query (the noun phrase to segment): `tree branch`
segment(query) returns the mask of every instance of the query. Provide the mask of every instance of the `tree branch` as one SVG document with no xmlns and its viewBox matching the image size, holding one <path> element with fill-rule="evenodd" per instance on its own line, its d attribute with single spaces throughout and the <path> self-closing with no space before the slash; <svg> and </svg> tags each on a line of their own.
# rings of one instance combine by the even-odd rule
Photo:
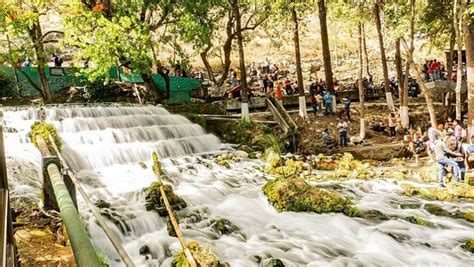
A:
<svg viewBox="0 0 474 267">
<path fill-rule="evenodd" d="M 49 31 L 43 34 L 40 39 L 41 43 L 48 35 L 53 34 L 59 34 L 64 35 L 64 32 L 63 31 L 51 30 L 53 31 Z"/>
</svg>

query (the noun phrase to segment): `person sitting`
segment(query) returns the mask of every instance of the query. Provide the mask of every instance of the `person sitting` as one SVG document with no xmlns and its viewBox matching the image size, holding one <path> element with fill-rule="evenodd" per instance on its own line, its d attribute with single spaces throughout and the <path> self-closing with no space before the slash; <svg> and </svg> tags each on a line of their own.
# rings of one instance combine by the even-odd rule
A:
<svg viewBox="0 0 474 267">
<path fill-rule="evenodd" d="M 285 90 L 287 95 L 292 95 L 293 93 L 292 83 L 291 80 L 290 81 L 287 77 L 284 82 L 285 86 Z"/>
<path fill-rule="evenodd" d="M 455 152 L 461 155 L 462 156 L 458 156 L 448 155 L 448 157 L 456 162 L 459 168 L 460 174 L 459 176 L 461 181 L 463 181 L 465 176 L 466 170 L 466 166 L 468 166 L 467 161 L 466 153 L 465 153 L 463 148 L 462 147 L 462 142 L 458 141 L 456 137 L 451 135 L 446 138 L 446 145 L 450 150 Z"/>
<path fill-rule="evenodd" d="M 379 121 L 377 122 L 372 122 L 370 126 L 370 129 L 378 133 L 382 133 L 385 132 L 386 126 L 383 122 Z"/>
<path fill-rule="evenodd" d="M 337 146 L 337 141 L 335 139 L 331 138 L 330 133 L 329 135 L 329 131 L 327 128 L 323 131 L 322 135 L 323 143 L 327 148 L 331 149 Z"/>
<path fill-rule="evenodd" d="M 456 157 L 462 157 L 462 155 L 451 150 L 447 147 L 445 142 L 438 137 L 435 144 L 434 150 L 435 158 L 438 164 L 439 170 L 439 183 L 440 187 L 445 187 L 445 181 L 446 167 L 451 166 L 453 170 L 454 179 L 459 182 L 460 178 L 460 169 L 458 163 L 446 155 L 450 155 Z"/>
</svg>

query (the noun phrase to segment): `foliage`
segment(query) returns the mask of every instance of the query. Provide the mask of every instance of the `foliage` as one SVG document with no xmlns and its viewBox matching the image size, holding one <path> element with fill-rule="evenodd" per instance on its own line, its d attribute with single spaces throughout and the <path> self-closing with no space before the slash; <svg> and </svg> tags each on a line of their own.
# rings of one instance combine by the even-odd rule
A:
<svg viewBox="0 0 474 267">
<path fill-rule="evenodd" d="M 15 87 L 15 83 L 6 73 L 2 72 L 0 72 L 0 97 L 17 97 L 18 95 L 18 93 Z"/>
<path fill-rule="evenodd" d="M 62 143 L 59 135 L 57 131 L 53 125 L 43 121 L 35 121 L 32 126 L 31 128 L 30 137 L 32 141 L 33 144 L 37 147 L 39 147 L 37 140 L 38 135 L 42 137 L 48 146 L 48 147 L 50 151 L 54 151 L 54 150 L 51 143 L 49 139 L 49 135 L 51 135 L 55 143 L 59 150 L 61 149 L 62 145 Z"/>
<path fill-rule="evenodd" d="M 145 206 L 148 211 L 153 210 L 157 212 L 161 216 L 165 216 L 168 214 L 164 204 L 160 189 L 161 184 L 158 182 L 153 182 L 149 187 L 145 189 L 145 195 L 146 193 L 145 199 L 146 203 Z M 187 205 L 185 201 L 180 197 L 175 194 L 171 185 L 164 185 L 164 190 L 170 204 L 174 210 L 179 210 L 185 208 Z"/>
<path fill-rule="evenodd" d="M 263 191 L 269 200 L 278 211 L 317 212 L 315 213 L 342 212 L 351 206 L 350 200 L 335 192 L 331 192 L 323 189 L 311 186 L 300 177 L 286 178 L 281 177 L 273 180 L 269 180 L 263 187 Z"/>
<path fill-rule="evenodd" d="M 420 217 L 416 216 L 409 216 L 405 218 L 405 220 L 411 223 L 421 225 L 421 226 L 432 227 L 433 225 L 432 223 Z"/>
<path fill-rule="evenodd" d="M 198 266 L 216 267 L 220 266 L 219 261 L 217 257 L 209 248 L 203 247 L 196 242 L 192 241 L 188 243 L 187 247 L 191 252 Z M 175 256 L 174 266 L 179 267 L 189 267 L 190 265 L 183 250 Z"/>
<path fill-rule="evenodd" d="M 463 248 L 468 251 L 472 253 L 474 253 L 474 239 L 470 239 L 466 241 L 462 246 L 462 248 Z"/>
<path fill-rule="evenodd" d="M 99 266 L 102 267 L 106 267 L 111 266 L 108 263 L 107 259 L 105 255 L 99 251 L 96 250 L 96 254 L 99 262 Z"/>
</svg>

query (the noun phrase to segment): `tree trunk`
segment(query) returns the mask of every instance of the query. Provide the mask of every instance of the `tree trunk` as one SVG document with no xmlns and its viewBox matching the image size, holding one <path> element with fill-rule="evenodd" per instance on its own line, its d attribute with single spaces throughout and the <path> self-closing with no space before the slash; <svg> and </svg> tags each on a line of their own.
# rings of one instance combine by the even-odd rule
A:
<svg viewBox="0 0 474 267">
<path fill-rule="evenodd" d="M 395 54 L 395 62 L 396 66 L 397 78 L 398 83 L 399 91 L 400 102 L 403 102 L 403 95 L 402 88 L 404 88 L 403 83 L 404 83 L 403 74 L 402 60 L 401 56 L 400 45 L 400 40 L 401 39 L 397 38 L 395 44 L 396 51 Z"/>
<path fill-rule="evenodd" d="M 401 42 L 407 55 L 407 58 L 409 61 L 413 70 L 415 71 L 417 80 L 421 83 L 420 84 L 421 90 L 425 98 L 427 105 L 428 110 L 430 117 L 430 122 L 432 127 L 436 128 L 437 126 L 437 122 L 435 109 L 431 96 L 428 91 L 425 85 L 421 72 L 416 64 L 413 59 L 413 55 L 406 42 L 402 37 Z"/>
<path fill-rule="evenodd" d="M 462 23 L 463 11 L 462 7 L 463 5 L 462 0 L 459 0 L 459 8 L 458 5 L 458 0 L 455 0 L 454 2 L 453 23 L 455 28 L 456 36 L 457 50 L 458 58 L 457 63 L 456 89 L 455 87 L 456 101 L 456 119 L 461 120 L 461 114 L 462 108 L 461 97 L 462 75 L 462 53 L 463 41 L 461 33 L 462 31 Z"/>
<path fill-rule="evenodd" d="M 45 102 L 50 103 L 52 102 L 52 96 L 49 84 L 45 73 L 47 64 L 46 54 L 42 40 L 41 42 L 42 31 L 39 19 L 37 19 L 33 25 L 30 31 L 30 37 L 32 41 L 34 47 L 38 65 L 38 68 L 37 68 L 43 94 Z"/>
<path fill-rule="evenodd" d="M 326 84 L 326 88 L 329 92 L 334 93 L 333 76 L 331 64 L 330 48 L 329 47 L 328 34 L 326 12 L 326 5 L 325 0 L 318 0 L 319 20 L 320 22 L 321 36 L 323 55 L 324 68 L 325 74 Z"/>
<path fill-rule="evenodd" d="M 404 77 L 403 87 L 400 87 L 401 85 L 398 87 L 403 89 L 400 95 L 400 116 L 401 124 L 404 129 L 409 129 L 409 123 L 408 94 L 409 86 L 410 62 L 408 58 L 407 60 L 405 70 L 405 79 Z M 410 40 L 409 55 L 413 55 L 414 50 L 415 18 L 415 0 L 410 0 L 410 10 L 411 12 L 409 30 Z M 397 48 L 399 53 L 401 53 L 400 48 L 400 37 L 397 40 Z M 399 67 L 397 64 L 397 75 L 398 73 L 398 68 L 401 68 L 401 62 Z M 401 57 L 400 60 L 401 61 Z"/>
<path fill-rule="evenodd" d="M 367 77 L 368 76 L 370 76 L 369 62 L 369 58 L 367 50 L 366 40 L 365 29 L 364 24 L 362 24 L 362 28 L 363 44 L 363 48 L 365 56 L 366 66 Z"/>
<path fill-rule="evenodd" d="M 218 86 L 222 86 L 225 82 L 229 73 L 230 69 L 231 61 L 232 43 L 235 36 L 233 32 L 233 25 L 234 27 L 233 21 L 235 9 L 234 7 L 234 10 L 228 14 L 228 20 L 226 26 L 226 38 L 227 38 L 223 46 L 224 58 L 223 74 L 219 81 L 217 83 Z"/>
<path fill-rule="evenodd" d="M 358 28 L 359 36 L 359 65 L 358 86 L 359 90 L 360 112 L 360 138 L 363 139 L 365 138 L 365 105 L 364 103 L 365 97 L 362 78 L 363 80 L 363 46 L 362 27 L 362 23 L 359 22 Z"/>
<path fill-rule="evenodd" d="M 292 7 L 291 10 L 292 18 L 294 25 L 294 40 L 295 54 L 296 66 L 298 87 L 299 99 L 299 116 L 306 120 L 308 117 L 306 107 L 306 100 L 304 90 L 303 78 L 301 62 L 300 49 L 299 33 L 298 16 L 295 7 Z"/>
<path fill-rule="evenodd" d="M 147 92 L 151 93 L 151 94 L 153 98 L 153 102 L 156 103 L 158 102 L 160 98 L 158 89 L 152 78 L 152 75 L 150 74 L 141 74 L 141 78 L 143 79 L 145 87 Z"/>
<path fill-rule="evenodd" d="M 383 71 L 383 76 L 384 86 L 386 97 L 388 108 L 393 111 L 394 110 L 394 106 L 392 93 L 390 87 L 388 73 L 388 69 L 387 62 L 384 45 L 384 41 L 382 31 L 381 24 L 380 9 L 380 5 L 379 1 L 376 1 L 373 7 L 374 18 L 377 30 L 378 37 L 381 56 L 382 67 Z"/>
<path fill-rule="evenodd" d="M 200 56 L 205 67 L 207 71 L 209 79 L 210 80 L 215 84 L 216 84 L 216 79 L 214 73 L 210 64 L 208 60 L 208 53 L 211 48 L 211 43 L 209 42 L 206 47 L 200 54 Z"/>
<path fill-rule="evenodd" d="M 474 133 L 474 18 L 472 17 L 464 22 L 464 34 L 466 37 L 466 56 L 467 78 L 468 105 L 468 115 L 469 137 Z M 472 1 L 467 1 L 466 4 L 472 4 Z"/>
<path fill-rule="evenodd" d="M 241 25 L 240 5 L 239 0 L 233 0 L 234 15 L 236 16 L 236 31 L 238 43 L 239 57 L 239 61 L 241 76 L 240 81 L 242 101 L 241 106 L 241 115 L 243 120 L 250 120 L 249 115 L 249 110 L 248 101 L 249 103 L 248 94 L 247 84 L 246 77 L 246 70 L 244 54 L 244 49 L 242 32 Z"/>
<path fill-rule="evenodd" d="M 447 91 L 446 96 L 444 96 L 442 101 L 444 108 L 445 106 L 446 114 L 445 118 L 446 120 L 449 115 L 450 104 L 450 93 L 451 89 L 450 85 L 451 81 L 452 71 L 454 59 L 454 50 L 456 39 L 455 26 L 453 25 L 451 32 L 450 40 L 449 55 L 448 61 L 447 64 L 447 76 L 446 91 Z"/>
</svg>

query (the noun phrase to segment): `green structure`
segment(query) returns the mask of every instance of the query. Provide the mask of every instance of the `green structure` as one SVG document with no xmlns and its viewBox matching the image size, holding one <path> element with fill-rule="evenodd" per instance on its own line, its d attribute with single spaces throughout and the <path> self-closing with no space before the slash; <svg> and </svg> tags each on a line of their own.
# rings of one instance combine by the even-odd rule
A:
<svg viewBox="0 0 474 267">
<path fill-rule="evenodd" d="M 65 88 L 68 88 L 74 86 L 83 86 L 84 80 L 80 73 L 80 69 L 67 67 L 63 68 L 50 68 L 46 68 L 46 76 L 49 82 L 52 92 L 55 93 Z M 191 91 L 199 89 L 201 84 L 200 80 L 188 78 L 170 76 L 170 98 L 165 102 L 170 103 L 176 103 L 184 101 L 189 101 L 191 97 Z M 28 67 L 23 67 L 22 70 L 16 70 L 21 90 L 24 96 L 32 96 L 39 95 L 39 93 L 30 83 L 25 75 L 28 75 L 36 85 L 40 86 L 40 82 L 38 72 L 36 68 Z M 121 81 L 131 83 L 135 83 L 139 84 L 144 82 L 140 75 L 134 74 L 125 74 L 121 72 L 120 75 Z M 159 74 L 153 74 L 153 80 L 160 91 L 165 92 L 165 81 Z M 12 80 L 16 80 L 14 74 L 15 70 L 11 67 L 4 66 L 0 66 L 0 72 L 5 72 Z M 109 71 L 109 77 L 113 80 L 117 78 L 117 69 L 114 68 Z"/>
</svg>

